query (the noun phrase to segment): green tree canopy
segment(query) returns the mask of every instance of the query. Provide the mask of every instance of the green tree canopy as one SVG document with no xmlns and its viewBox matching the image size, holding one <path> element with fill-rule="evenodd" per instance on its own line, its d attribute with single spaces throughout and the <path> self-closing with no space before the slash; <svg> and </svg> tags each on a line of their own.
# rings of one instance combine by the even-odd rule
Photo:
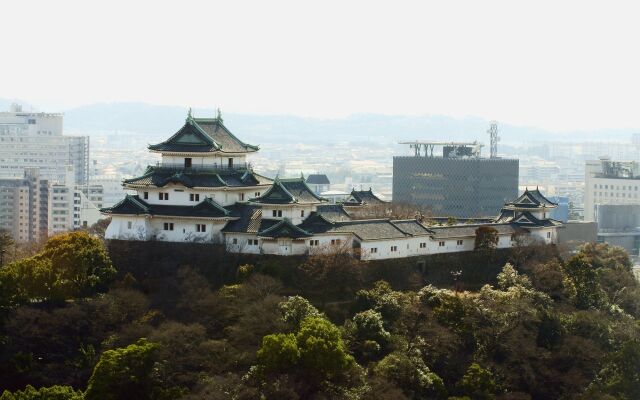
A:
<svg viewBox="0 0 640 400">
<path fill-rule="evenodd" d="M 0 396 L 0 400 L 83 400 L 84 398 L 82 391 L 75 391 L 72 387 L 66 386 L 60 386 L 44 387 L 37 389 L 30 385 L 28 385 L 25 389 L 13 392 L 6 391 Z"/>
<path fill-rule="evenodd" d="M 144 339 L 140 339 L 137 343 L 121 348 L 105 351 L 101 356 L 89 380 L 85 396 L 86 400 L 99 400 L 154 399 L 153 393 L 159 385 L 156 369 L 156 360 L 154 356 L 158 347 L 156 343 L 151 343 Z"/>
</svg>

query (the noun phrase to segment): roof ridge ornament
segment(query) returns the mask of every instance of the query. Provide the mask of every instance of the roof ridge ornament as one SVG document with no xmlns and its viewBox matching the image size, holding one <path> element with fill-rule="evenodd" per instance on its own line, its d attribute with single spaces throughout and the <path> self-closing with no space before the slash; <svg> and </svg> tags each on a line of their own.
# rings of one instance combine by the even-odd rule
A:
<svg viewBox="0 0 640 400">
<path fill-rule="evenodd" d="M 188 110 L 187 121 L 188 121 L 193 119 L 192 114 L 192 109 L 190 106 Z"/>
<path fill-rule="evenodd" d="M 216 110 L 216 115 L 215 119 L 219 122 L 222 123 L 223 121 L 223 119 L 221 115 L 221 109 L 218 107 Z"/>
</svg>

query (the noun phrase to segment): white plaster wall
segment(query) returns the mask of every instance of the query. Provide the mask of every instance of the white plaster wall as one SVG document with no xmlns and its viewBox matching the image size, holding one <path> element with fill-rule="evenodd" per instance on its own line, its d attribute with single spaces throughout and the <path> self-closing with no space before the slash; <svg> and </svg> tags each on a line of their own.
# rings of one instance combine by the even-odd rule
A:
<svg viewBox="0 0 640 400">
<path fill-rule="evenodd" d="M 228 158 L 233 158 L 233 165 L 240 165 L 246 163 L 246 156 L 223 156 L 219 155 L 213 155 L 198 157 L 196 156 L 192 157 L 192 167 L 196 168 L 201 167 L 212 167 L 217 166 L 228 167 Z M 184 159 L 189 157 L 184 156 L 168 155 L 162 154 L 162 165 L 167 166 L 184 166 Z"/>
<path fill-rule="evenodd" d="M 240 201 L 240 193 L 244 193 L 245 201 L 255 197 L 256 192 L 263 193 L 267 188 L 234 189 L 230 190 L 218 189 L 211 189 L 207 190 L 197 189 L 191 189 L 176 185 L 168 185 L 162 188 L 154 188 L 136 189 L 138 197 L 149 204 L 160 205 L 168 205 L 191 206 L 195 205 L 202 201 L 207 197 L 211 198 L 222 206 L 232 205 Z M 169 193 L 169 200 L 159 200 L 159 192 Z M 199 201 L 190 201 L 190 193 L 201 195 Z M 144 192 L 149 192 L 148 199 L 144 199 Z"/>
<path fill-rule="evenodd" d="M 311 212 L 315 211 L 318 208 L 314 205 L 295 205 L 275 207 L 267 205 L 262 207 L 262 215 L 263 219 L 280 220 L 285 219 L 289 219 L 293 224 L 297 225 L 301 223 L 309 216 Z M 273 210 L 279 211 L 278 210 L 282 211 L 282 217 L 273 217 Z M 301 216 L 302 209 L 304 212 L 304 216 Z"/>
<path fill-rule="evenodd" d="M 149 233 L 150 237 L 155 236 L 156 240 L 176 242 L 216 242 L 221 240 L 221 230 L 227 223 L 223 221 L 200 220 L 194 219 L 174 219 L 158 217 L 154 217 L 150 222 L 150 228 Z M 206 224 L 206 232 L 197 232 L 196 228 L 196 224 Z M 164 230 L 164 223 L 174 223 L 174 230 Z"/>
<path fill-rule="evenodd" d="M 149 221 L 143 216 L 130 216 L 126 217 L 122 216 L 113 216 L 111 221 L 105 232 L 105 238 L 108 239 L 137 240 L 147 240 L 149 237 L 148 233 L 150 228 Z M 131 222 L 131 228 L 129 228 L 128 222 Z"/>
<path fill-rule="evenodd" d="M 262 240 L 261 247 L 263 254 L 284 255 L 302 255 L 307 253 L 307 246 L 306 241 L 302 240 L 285 240 L 286 246 L 281 246 L 280 244 L 281 240 Z"/>
<path fill-rule="evenodd" d="M 262 240 L 255 235 L 246 234 L 238 233 L 230 233 L 225 235 L 226 250 L 236 253 L 239 252 L 246 254 L 261 254 Z M 258 245 L 249 245 L 248 243 L 249 239 L 258 240 Z M 236 243 L 233 242 L 235 238 Z"/>
</svg>

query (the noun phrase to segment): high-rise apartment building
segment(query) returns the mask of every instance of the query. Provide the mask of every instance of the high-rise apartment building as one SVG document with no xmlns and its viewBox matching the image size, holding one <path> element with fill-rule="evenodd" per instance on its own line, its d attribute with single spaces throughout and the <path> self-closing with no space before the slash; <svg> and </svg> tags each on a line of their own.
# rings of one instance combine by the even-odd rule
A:
<svg viewBox="0 0 640 400">
<path fill-rule="evenodd" d="M 613 161 L 607 158 L 603 158 L 599 160 L 587 161 L 585 167 L 584 217 L 585 221 L 597 221 L 597 205 L 636 205 L 640 204 L 640 164 L 634 161 Z"/>
<path fill-rule="evenodd" d="M 40 172 L 40 177 L 49 181 L 61 183 L 65 180 L 67 167 L 72 165 L 74 172 L 74 182 L 66 182 L 71 185 L 87 183 L 88 177 L 89 138 L 82 136 L 63 136 L 63 114 L 58 114 L 35 112 L 23 112 L 22 107 L 14 104 L 8 112 L 0 112 L 0 178 L 22 178 L 25 168 L 38 168 Z"/>
<path fill-rule="evenodd" d="M 40 178 L 38 169 L 25 169 L 23 178 L 17 179 L 0 179 L 0 230 L 7 232 L 18 242 L 25 242 L 41 240 L 47 238 L 48 228 L 49 196 L 49 181 Z"/>
</svg>

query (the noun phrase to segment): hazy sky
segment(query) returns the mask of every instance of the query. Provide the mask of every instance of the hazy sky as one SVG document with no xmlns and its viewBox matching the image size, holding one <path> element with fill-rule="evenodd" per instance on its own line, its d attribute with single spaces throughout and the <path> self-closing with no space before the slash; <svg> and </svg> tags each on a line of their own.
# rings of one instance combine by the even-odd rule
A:
<svg viewBox="0 0 640 400">
<path fill-rule="evenodd" d="M 199 1 L 19 1 L 0 1 L 0 97 L 25 99 L 43 107 L 60 109 L 97 102 L 134 101 L 200 107 L 218 106 L 229 112 L 291 114 L 320 117 L 335 117 L 358 113 L 474 115 L 507 122 L 556 129 L 587 129 L 607 127 L 640 127 L 640 44 L 639 2 L 597 1 L 396 1 Z"/>
</svg>

